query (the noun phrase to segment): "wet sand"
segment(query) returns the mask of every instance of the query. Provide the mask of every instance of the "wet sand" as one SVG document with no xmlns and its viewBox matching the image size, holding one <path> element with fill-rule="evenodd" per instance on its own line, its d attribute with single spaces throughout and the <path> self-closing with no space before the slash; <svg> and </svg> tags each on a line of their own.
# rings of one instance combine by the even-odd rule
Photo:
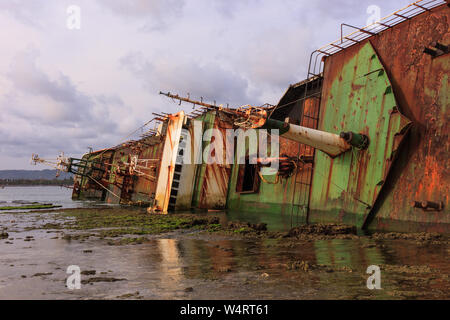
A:
<svg viewBox="0 0 450 320">
<path fill-rule="evenodd" d="M 165 221 L 158 229 L 148 229 L 148 225 L 134 225 L 136 210 L 119 216 L 130 229 L 114 232 L 116 228 L 111 217 L 100 222 L 111 222 L 108 228 L 85 223 L 93 219 L 62 210 L 58 211 L 23 213 L 0 213 L 0 231 L 7 235 L 0 238 L 0 299 L 449 299 L 449 267 L 448 260 L 449 246 L 446 238 L 424 235 L 404 237 L 392 235 L 361 236 L 350 233 L 336 234 L 316 234 L 312 232 L 271 233 L 254 227 L 228 224 L 225 214 L 215 214 L 221 222 L 214 220 L 203 221 L 205 214 L 192 219 L 196 223 L 188 223 L 184 220 Z M 82 272 L 81 290 L 71 290 L 66 287 L 67 269 L 68 265 L 78 265 Z M 369 290 L 366 285 L 367 277 L 366 270 L 369 265 L 378 265 L 381 269 L 381 290 Z M 146 216 L 138 214 L 139 222 L 146 221 Z"/>
</svg>

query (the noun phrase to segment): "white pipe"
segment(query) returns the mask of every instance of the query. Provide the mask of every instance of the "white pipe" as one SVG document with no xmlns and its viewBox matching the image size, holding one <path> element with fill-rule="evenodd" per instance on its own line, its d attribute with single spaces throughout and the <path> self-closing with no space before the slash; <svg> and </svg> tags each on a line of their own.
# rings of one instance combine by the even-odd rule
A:
<svg viewBox="0 0 450 320">
<path fill-rule="evenodd" d="M 333 157 L 345 152 L 351 148 L 351 145 L 349 144 L 342 138 L 339 135 L 331 133 L 309 128 L 290 124 L 289 129 L 286 133 L 282 134 L 282 137 L 296 141 L 302 143 L 320 150 L 328 154 Z"/>
</svg>

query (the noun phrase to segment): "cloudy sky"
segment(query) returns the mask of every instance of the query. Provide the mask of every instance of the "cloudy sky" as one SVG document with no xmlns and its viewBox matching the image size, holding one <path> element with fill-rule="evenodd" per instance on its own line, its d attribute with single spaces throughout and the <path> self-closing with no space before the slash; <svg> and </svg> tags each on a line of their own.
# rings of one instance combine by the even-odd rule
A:
<svg viewBox="0 0 450 320">
<path fill-rule="evenodd" d="M 181 107 L 157 93 L 161 90 L 184 95 L 189 92 L 192 98 L 204 97 L 208 101 L 233 105 L 270 103 L 275 104 L 290 84 L 303 80 L 311 51 L 339 38 L 339 26 L 343 22 L 363 27 L 372 14 L 366 12 L 370 5 L 379 6 L 382 17 L 409 4 L 411 0 L 203 0 L 0 0 L 0 169 L 44 169 L 30 165 L 31 153 L 37 153 L 42 157 L 53 158 L 61 151 L 78 158 L 91 147 L 98 149 L 120 143 L 133 131 L 152 117 L 152 112 L 174 112 Z M 74 11 L 66 11 L 72 4 L 80 8 L 80 29 L 74 28 Z M 190 110 L 192 106 L 182 105 L 183 109 Z"/>
</svg>

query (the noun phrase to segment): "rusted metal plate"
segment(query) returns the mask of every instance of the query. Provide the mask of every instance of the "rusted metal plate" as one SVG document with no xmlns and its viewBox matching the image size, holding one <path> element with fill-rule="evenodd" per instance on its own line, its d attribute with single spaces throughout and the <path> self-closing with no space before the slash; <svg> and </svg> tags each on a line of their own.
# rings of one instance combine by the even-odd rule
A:
<svg viewBox="0 0 450 320">
<path fill-rule="evenodd" d="M 389 191 L 385 193 L 379 204 L 369 227 L 383 229 L 418 230 L 450 233 L 449 195 L 450 181 L 449 139 L 450 73 L 450 53 L 434 58 L 422 51 L 434 41 L 450 46 L 450 9 L 446 6 L 441 6 L 386 31 L 371 40 L 390 77 L 400 110 L 413 122 L 409 135 L 401 149 L 397 165 L 394 165 L 395 174 L 389 182 Z M 444 202 L 444 209 L 425 211 L 410 204 L 414 201 Z"/>
<path fill-rule="evenodd" d="M 160 165 L 160 161 L 155 162 L 149 162 L 145 164 L 149 169 L 141 169 L 141 171 L 148 175 L 136 175 L 134 178 L 134 182 L 132 199 L 133 203 L 138 203 L 143 204 L 148 203 L 152 206 L 157 183 L 157 179 L 151 179 L 149 175 L 156 177 Z M 163 147 L 163 140 L 161 136 L 157 136 L 150 139 L 143 139 L 143 145 L 137 154 L 139 159 L 161 159 Z"/>
<path fill-rule="evenodd" d="M 225 153 L 223 153 L 222 163 L 215 163 L 214 161 L 210 164 L 205 165 L 203 180 L 199 186 L 201 189 L 199 201 L 199 208 L 206 209 L 225 209 L 228 189 L 229 179 L 231 171 L 231 165 L 226 163 Z M 232 128 L 232 123 L 221 121 L 219 117 L 214 116 L 213 128 L 220 131 L 222 139 L 222 146 L 226 146 L 226 130 Z M 215 156 L 213 151 L 209 153 L 211 157 Z M 212 141 L 212 136 L 210 141 Z"/>
<path fill-rule="evenodd" d="M 126 169 L 123 164 L 124 163 L 128 162 L 131 151 L 129 147 L 125 145 L 126 146 L 121 146 L 116 149 L 113 157 L 111 163 L 109 179 L 109 184 L 108 189 L 109 191 L 106 195 L 106 202 L 114 204 L 123 203 L 128 203 L 130 200 L 129 193 L 130 181 L 126 177 Z"/>
<path fill-rule="evenodd" d="M 343 222 L 362 227 L 366 217 L 372 208 L 387 177 L 391 163 L 396 156 L 394 146 L 398 143 L 409 124 L 408 120 L 399 112 L 390 81 L 371 44 L 368 42 L 363 46 L 343 52 L 346 57 L 346 62 L 328 60 L 325 67 L 320 118 L 319 123 L 319 130 L 335 133 L 351 131 L 369 136 L 370 142 L 369 147 L 365 150 L 353 149 L 335 158 L 331 157 L 320 151 L 316 152 L 313 180 L 310 203 L 310 222 L 334 221 Z M 394 136 L 398 138 L 394 144 Z"/>
<path fill-rule="evenodd" d="M 182 180 L 183 184 L 192 184 L 192 189 L 184 186 L 180 201 L 187 202 L 189 192 L 191 192 L 191 207 L 203 209 L 226 209 L 228 186 L 231 169 L 231 165 L 226 162 L 226 152 L 231 151 L 226 149 L 226 130 L 232 128 L 232 123 L 222 118 L 218 111 L 209 111 L 198 117 L 194 120 L 201 123 L 201 130 L 194 135 L 193 122 L 192 122 L 189 130 L 192 138 L 190 142 L 192 150 L 196 150 L 196 154 L 192 153 L 192 161 L 197 160 L 197 164 L 183 165 L 182 174 Z M 221 143 L 223 147 L 224 152 L 221 152 L 222 157 L 220 161 L 212 161 L 216 156 L 215 146 L 219 147 Z M 216 138 L 222 138 L 221 142 L 215 142 L 216 136 L 210 129 L 216 130 L 221 134 Z M 194 147 L 195 141 L 200 133 L 201 148 Z M 207 158 L 203 158 L 203 154 L 207 154 Z"/>
</svg>

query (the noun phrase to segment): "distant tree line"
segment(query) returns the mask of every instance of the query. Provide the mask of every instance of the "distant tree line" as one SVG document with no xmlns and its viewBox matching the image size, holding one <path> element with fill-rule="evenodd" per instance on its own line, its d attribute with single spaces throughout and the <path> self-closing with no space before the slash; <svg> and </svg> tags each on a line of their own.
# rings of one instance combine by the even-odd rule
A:
<svg viewBox="0 0 450 320">
<path fill-rule="evenodd" d="M 21 180 L 19 179 L 36 180 L 43 179 L 47 180 L 51 180 L 56 178 L 57 170 L 43 169 L 45 170 L 0 170 L 0 179 L 6 179 Z M 73 174 L 65 172 L 60 172 L 58 179 L 59 180 L 69 179 Z"/>
<path fill-rule="evenodd" d="M 74 181 L 72 177 L 65 179 L 31 179 L 0 179 L 0 186 L 19 186 L 40 185 L 55 185 L 59 186 L 61 185 L 68 186 L 73 185 Z"/>
</svg>

